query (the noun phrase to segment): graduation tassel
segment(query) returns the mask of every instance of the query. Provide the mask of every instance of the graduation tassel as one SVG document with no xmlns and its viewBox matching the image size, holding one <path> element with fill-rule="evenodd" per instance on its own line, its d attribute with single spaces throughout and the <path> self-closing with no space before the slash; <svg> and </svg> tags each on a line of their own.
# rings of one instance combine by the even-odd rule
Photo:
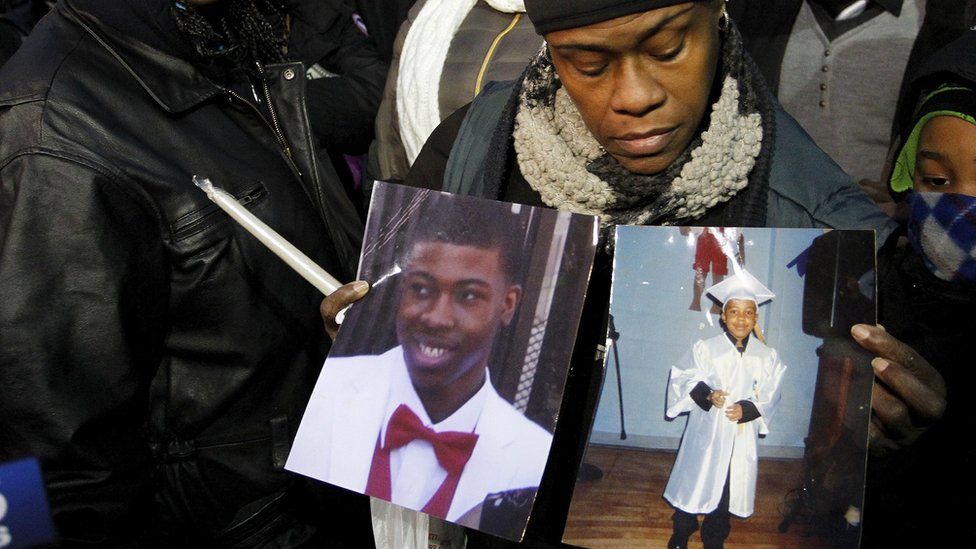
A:
<svg viewBox="0 0 976 549">
<path fill-rule="evenodd" d="M 758 340 L 764 344 L 765 346 L 766 342 L 766 339 L 765 341 L 764 335 L 759 325 L 758 320 L 754 327 L 753 331 Z"/>
</svg>

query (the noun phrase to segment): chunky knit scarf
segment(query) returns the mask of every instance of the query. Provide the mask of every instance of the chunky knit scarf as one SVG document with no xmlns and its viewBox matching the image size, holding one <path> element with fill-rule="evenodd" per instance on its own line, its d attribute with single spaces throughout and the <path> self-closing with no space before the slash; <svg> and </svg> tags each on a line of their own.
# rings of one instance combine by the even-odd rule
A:
<svg viewBox="0 0 976 549">
<path fill-rule="evenodd" d="M 733 25 L 724 34 L 720 67 L 721 89 L 708 115 L 707 129 L 699 134 L 673 164 L 663 172 L 652 175 L 631 174 L 601 148 L 586 127 L 576 107 L 560 84 L 547 48 L 539 52 L 523 76 L 515 120 L 514 145 L 521 174 L 550 207 L 601 216 L 601 226 L 609 232 L 615 224 L 687 224 L 701 217 L 711 208 L 749 190 L 750 200 L 738 200 L 735 222 L 742 225 L 761 225 L 765 218 L 765 198 L 771 150 L 773 123 L 772 101 L 755 66 L 744 55 L 740 36 Z"/>
</svg>

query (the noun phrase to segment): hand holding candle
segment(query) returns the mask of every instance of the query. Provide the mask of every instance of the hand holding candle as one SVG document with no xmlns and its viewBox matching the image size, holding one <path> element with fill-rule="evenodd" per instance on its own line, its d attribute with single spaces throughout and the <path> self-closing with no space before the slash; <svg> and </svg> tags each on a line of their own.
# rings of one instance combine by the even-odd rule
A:
<svg viewBox="0 0 976 549">
<path fill-rule="evenodd" d="M 366 295 L 371 287 L 366 281 L 356 281 L 340 287 L 334 292 L 325 297 L 320 305 L 320 314 L 323 320 L 325 332 L 333 341 L 335 339 L 348 307 Z"/>
</svg>

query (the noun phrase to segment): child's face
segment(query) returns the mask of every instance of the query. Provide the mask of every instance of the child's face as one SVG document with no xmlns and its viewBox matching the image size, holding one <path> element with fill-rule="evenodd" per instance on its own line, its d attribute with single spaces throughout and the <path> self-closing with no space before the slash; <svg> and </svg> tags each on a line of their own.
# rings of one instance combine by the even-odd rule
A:
<svg viewBox="0 0 976 549">
<path fill-rule="evenodd" d="M 746 299 L 730 299 L 725 303 L 721 317 L 722 320 L 730 334 L 737 340 L 741 341 L 753 331 L 756 325 L 757 319 L 757 306 L 755 301 Z"/>
<path fill-rule="evenodd" d="M 914 190 L 920 192 L 954 193 L 976 196 L 976 125 L 955 116 L 938 116 L 928 121 L 922 129 L 917 150 Z"/>
</svg>

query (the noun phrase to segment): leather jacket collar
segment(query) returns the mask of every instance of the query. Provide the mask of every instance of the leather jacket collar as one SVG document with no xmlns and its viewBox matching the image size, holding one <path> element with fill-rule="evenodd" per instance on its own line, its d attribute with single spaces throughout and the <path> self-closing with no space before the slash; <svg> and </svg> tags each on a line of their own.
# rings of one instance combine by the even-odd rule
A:
<svg viewBox="0 0 976 549">
<path fill-rule="evenodd" d="M 103 23 L 94 15 L 75 6 L 71 0 L 62 0 L 57 7 L 68 19 L 82 27 L 110 52 L 164 110 L 170 113 L 178 113 L 192 108 L 222 92 L 223 88 L 206 77 L 190 62 L 150 46 L 130 36 L 125 35 Z"/>
</svg>

